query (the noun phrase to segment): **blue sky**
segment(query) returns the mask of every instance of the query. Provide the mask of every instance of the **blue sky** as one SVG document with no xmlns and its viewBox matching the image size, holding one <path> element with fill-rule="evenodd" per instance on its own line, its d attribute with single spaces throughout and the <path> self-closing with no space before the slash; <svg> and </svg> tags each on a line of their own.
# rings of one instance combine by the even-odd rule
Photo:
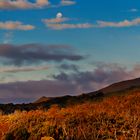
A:
<svg viewBox="0 0 140 140">
<path fill-rule="evenodd" d="M 140 1 L 136 0 L 91 0 L 48 0 L 1 0 L 0 3 L 0 84 L 0 102 L 17 102 L 22 100 L 28 102 L 40 96 L 59 96 L 67 94 L 77 95 L 83 92 L 93 91 L 106 86 L 112 83 L 127 79 L 139 77 L 140 63 L 139 57 L 140 47 Z M 35 93 L 32 87 L 37 84 L 40 85 L 42 82 L 42 87 L 37 87 L 41 90 L 39 94 Z M 26 95 L 25 91 L 32 91 L 30 95 Z M 21 92 L 21 94 L 15 94 L 15 89 Z M 56 86 L 56 90 L 52 89 L 54 84 Z M 26 85 L 28 85 L 26 89 L 21 88 Z M 87 82 L 81 82 L 82 80 Z M 60 87 L 62 90 L 59 91 Z M 9 91 L 13 90 L 12 93 Z M 43 85 L 44 84 L 46 88 Z"/>
</svg>

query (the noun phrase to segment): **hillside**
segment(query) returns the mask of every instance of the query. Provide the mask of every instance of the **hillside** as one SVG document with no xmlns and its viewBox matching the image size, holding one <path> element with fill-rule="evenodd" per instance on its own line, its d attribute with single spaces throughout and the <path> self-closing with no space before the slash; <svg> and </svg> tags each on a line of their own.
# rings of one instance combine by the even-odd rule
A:
<svg viewBox="0 0 140 140">
<path fill-rule="evenodd" d="M 12 113 L 16 110 L 22 110 L 20 111 L 27 110 L 25 111 L 35 110 L 40 108 L 45 109 L 49 109 L 52 105 L 56 104 L 60 106 L 61 107 L 65 107 L 73 105 L 80 104 L 87 102 L 90 102 L 101 101 L 105 98 L 110 96 L 127 95 L 132 93 L 139 92 L 140 90 L 140 78 L 138 78 L 136 79 L 124 81 L 117 83 L 111 85 L 107 87 L 97 91 L 84 94 L 83 94 L 76 96 L 71 96 L 67 95 L 67 96 L 49 98 L 47 97 L 42 97 L 34 102 L 29 104 L 17 104 L 15 105 L 11 103 L 9 104 L 0 104 L 0 109 L 3 113 L 7 114 Z"/>
<path fill-rule="evenodd" d="M 118 96 L 116 95 L 121 95 L 128 94 L 134 91 L 140 91 L 140 78 L 136 78 L 138 79 L 126 80 L 128 81 L 123 81 L 116 83 L 113 84 L 97 91 L 92 92 L 79 95 L 80 96 L 68 96 L 58 97 L 50 98 L 46 97 L 42 97 L 33 103 L 42 103 L 44 102 L 49 103 L 47 102 L 53 103 L 60 104 L 60 101 L 63 105 L 64 104 L 69 101 L 70 102 L 72 103 L 88 101 L 88 100 L 92 100 L 110 96 L 114 95 Z"/>
<path fill-rule="evenodd" d="M 16 111 L 15 113 L 8 115 L 0 115 L 0 139 L 3 140 L 117 140 L 139 140 L 140 132 L 140 92 L 136 92 L 130 95 L 115 97 L 106 98 L 101 102 L 89 102 L 77 105 L 72 105 L 65 108 L 61 108 L 57 105 L 53 105 L 48 111 L 39 109 L 34 111 L 25 112 Z"/>
<path fill-rule="evenodd" d="M 49 98 L 44 96 L 40 98 L 34 102 L 33 103 L 37 104 L 42 102 L 46 102 L 52 99 L 53 98 Z"/>
<path fill-rule="evenodd" d="M 100 90 L 99 91 L 103 92 L 105 94 L 109 94 L 110 93 L 124 91 L 130 89 L 130 90 L 136 88 L 140 88 L 140 78 L 136 78 L 138 79 L 134 79 L 120 82 L 113 84 L 107 87 Z"/>
</svg>

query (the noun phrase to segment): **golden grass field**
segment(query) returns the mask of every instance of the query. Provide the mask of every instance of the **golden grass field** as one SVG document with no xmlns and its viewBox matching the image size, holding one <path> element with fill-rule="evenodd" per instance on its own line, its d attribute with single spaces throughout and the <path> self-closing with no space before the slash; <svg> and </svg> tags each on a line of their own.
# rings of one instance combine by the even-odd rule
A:
<svg viewBox="0 0 140 140">
<path fill-rule="evenodd" d="M 53 105 L 49 110 L 39 110 L 26 112 L 26 111 L 21 112 L 16 110 L 15 113 L 7 115 L 0 115 L 0 140 L 50 140 L 108 140 L 140 140 L 140 92 L 128 95 L 124 96 L 112 97 L 106 98 L 99 102 L 88 102 L 83 104 L 67 106 L 66 108 L 61 108 L 57 105 Z"/>
</svg>

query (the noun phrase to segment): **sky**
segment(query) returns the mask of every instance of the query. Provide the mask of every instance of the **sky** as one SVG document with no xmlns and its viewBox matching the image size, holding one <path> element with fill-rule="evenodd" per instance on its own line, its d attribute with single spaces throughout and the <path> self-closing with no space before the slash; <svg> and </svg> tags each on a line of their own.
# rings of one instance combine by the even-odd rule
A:
<svg viewBox="0 0 140 140">
<path fill-rule="evenodd" d="M 73 96 L 94 91 L 120 81 L 136 78 L 140 77 L 140 5 L 140 1 L 136 0 L 74 0 L 0 0 L 0 103 L 7 103 L 11 102 L 16 103 L 27 103 L 35 100 L 42 96 L 51 97 L 69 95 Z"/>
</svg>

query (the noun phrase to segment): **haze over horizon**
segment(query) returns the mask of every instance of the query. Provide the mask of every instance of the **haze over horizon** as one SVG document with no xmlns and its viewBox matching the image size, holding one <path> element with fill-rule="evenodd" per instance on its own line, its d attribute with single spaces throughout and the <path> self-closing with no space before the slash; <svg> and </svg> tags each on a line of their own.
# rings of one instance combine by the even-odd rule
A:
<svg viewBox="0 0 140 140">
<path fill-rule="evenodd" d="M 97 90 L 113 83 L 121 81 L 140 77 L 140 20 L 140 1 L 128 0 L 110 0 L 106 1 L 102 0 L 81 0 L 83 1 L 77 0 L 0 0 L 0 103 L 5 103 L 12 102 L 17 103 L 30 102 L 42 96 L 53 97 L 67 95 L 76 95 Z"/>
</svg>

